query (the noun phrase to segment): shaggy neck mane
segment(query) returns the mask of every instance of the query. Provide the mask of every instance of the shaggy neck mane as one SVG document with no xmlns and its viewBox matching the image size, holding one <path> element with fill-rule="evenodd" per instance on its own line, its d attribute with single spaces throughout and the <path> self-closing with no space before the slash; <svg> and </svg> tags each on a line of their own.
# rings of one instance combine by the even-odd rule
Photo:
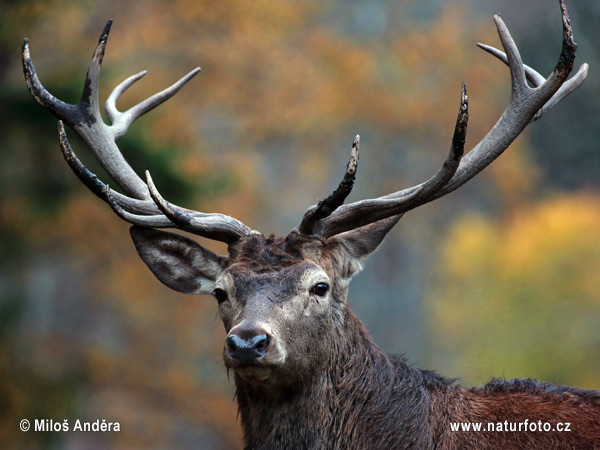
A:
<svg viewBox="0 0 600 450">
<path fill-rule="evenodd" d="M 484 386 L 467 389 L 432 372 L 413 368 L 402 358 L 385 354 L 374 342 L 359 320 L 347 307 L 341 315 L 343 319 L 335 322 L 329 358 L 309 374 L 303 374 L 301 382 L 275 390 L 249 384 L 236 375 L 236 391 L 247 450 L 316 449 L 338 450 L 359 449 L 428 449 L 441 448 L 451 450 L 470 448 L 489 450 L 501 448 L 600 448 L 600 392 L 550 384 L 528 379 L 493 380 Z M 570 433 L 518 432 L 451 432 L 450 423 L 522 423 L 527 419 L 554 424 L 569 423 Z"/>
<path fill-rule="evenodd" d="M 394 431 L 395 437 L 389 445 L 396 446 L 400 435 L 405 444 L 426 447 L 431 437 L 426 433 L 414 433 L 415 428 L 426 429 L 430 403 L 429 394 L 422 372 L 407 365 L 405 361 L 388 356 L 375 344 L 361 322 L 351 311 L 347 309 L 344 322 L 337 327 L 330 357 L 321 367 L 316 368 L 308 380 L 274 391 L 249 384 L 236 375 L 237 398 L 246 441 L 246 449 L 321 448 L 335 449 L 354 448 L 382 448 L 381 435 L 375 431 L 383 427 Z"/>
</svg>

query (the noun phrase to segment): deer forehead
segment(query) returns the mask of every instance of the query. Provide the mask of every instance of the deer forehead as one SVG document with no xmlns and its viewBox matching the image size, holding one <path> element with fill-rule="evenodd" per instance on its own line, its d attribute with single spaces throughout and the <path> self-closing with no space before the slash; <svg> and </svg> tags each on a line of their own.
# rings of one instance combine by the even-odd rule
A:
<svg viewBox="0 0 600 450">
<path fill-rule="evenodd" d="M 329 277 L 322 267 L 310 261 L 302 261 L 286 266 L 280 266 L 264 267 L 253 270 L 244 265 L 237 264 L 227 269 L 217 281 L 217 286 L 224 288 L 239 301 L 245 301 L 255 298 L 262 301 L 279 302 L 308 293 L 311 287 L 320 282 L 329 283 Z"/>
</svg>

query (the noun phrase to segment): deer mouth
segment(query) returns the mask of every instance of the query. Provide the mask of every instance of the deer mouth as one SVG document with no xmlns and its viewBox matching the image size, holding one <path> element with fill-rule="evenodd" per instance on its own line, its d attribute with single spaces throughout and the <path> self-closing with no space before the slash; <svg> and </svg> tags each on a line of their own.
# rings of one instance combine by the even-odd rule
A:
<svg viewBox="0 0 600 450">
<path fill-rule="evenodd" d="M 262 365 L 240 365 L 233 368 L 236 374 L 241 377 L 244 381 L 251 382 L 263 382 L 269 379 L 272 371 L 270 367 Z"/>
</svg>

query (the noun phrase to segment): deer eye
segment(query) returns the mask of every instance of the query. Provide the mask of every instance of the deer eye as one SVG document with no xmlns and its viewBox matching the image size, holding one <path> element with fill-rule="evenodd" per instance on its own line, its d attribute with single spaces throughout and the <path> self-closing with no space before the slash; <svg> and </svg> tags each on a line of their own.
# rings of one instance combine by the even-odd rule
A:
<svg viewBox="0 0 600 450">
<path fill-rule="evenodd" d="M 318 283 L 311 289 L 311 293 L 321 297 L 325 296 L 329 289 L 329 285 L 327 283 L 321 282 L 322 283 Z"/>
<path fill-rule="evenodd" d="M 213 290 L 212 294 L 217 300 L 219 304 L 227 300 L 228 299 L 228 295 L 226 291 L 220 288 L 217 288 Z"/>
</svg>

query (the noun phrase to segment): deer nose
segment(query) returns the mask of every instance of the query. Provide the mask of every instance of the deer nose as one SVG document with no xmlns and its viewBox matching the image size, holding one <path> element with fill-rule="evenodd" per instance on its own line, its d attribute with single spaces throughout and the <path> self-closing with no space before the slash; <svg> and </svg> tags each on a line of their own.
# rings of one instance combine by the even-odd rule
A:
<svg viewBox="0 0 600 450">
<path fill-rule="evenodd" d="M 242 364 L 250 364 L 265 356 L 271 340 L 270 336 L 262 330 L 242 330 L 231 334 L 226 339 L 226 345 L 230 358 Z"/>
</svg>

